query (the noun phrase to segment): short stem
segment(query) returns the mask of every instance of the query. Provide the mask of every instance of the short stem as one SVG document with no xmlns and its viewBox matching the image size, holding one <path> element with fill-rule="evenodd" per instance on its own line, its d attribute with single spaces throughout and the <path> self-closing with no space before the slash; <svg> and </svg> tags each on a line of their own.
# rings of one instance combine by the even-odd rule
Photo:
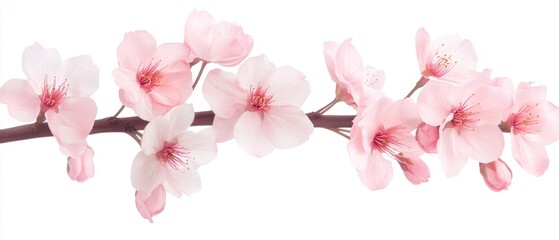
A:
<svg viewBox="0 0 559 240">
<path fill-rule="evenodd" d="M 315 112 L 321 115 L 328 111 L 330 109 L 336 104 L 339 102 L 339 99 L 337 95 L 336 98 L 325 106 Z"/>
<path fill-rule="evenodd" d="M 125 106 L 123 104 L 119 109 L 113 116 L 113 118 L 114 118 L 118 117 L 123 110 L 124 110 Z"/>
<path fill-rule="evenodd" d="M 422 76 L 417 82 L 413 89 L 404 97 L 407 98 L 408 98 L 412 96 L 415 91 L 423 87 L 429 80 L 429 79 Z"/>
<path fill-rule="evenodd" d="M 208 63 L 209 62 L 203 61 L 197 76 L 194 83 L 193 82 L 192 89 L 194 89 L 198 83 L 205 68 Z"/>
<path fill-rule="evenodd" d="M 342 130 L 338 128 L 329 128 L 327 129 L 335 133 L 336 133 L 341 136 L 342 136 L 347 139 L 349 140 L 350 138 L 350 136 L 339 130 Z"/>
</svg>

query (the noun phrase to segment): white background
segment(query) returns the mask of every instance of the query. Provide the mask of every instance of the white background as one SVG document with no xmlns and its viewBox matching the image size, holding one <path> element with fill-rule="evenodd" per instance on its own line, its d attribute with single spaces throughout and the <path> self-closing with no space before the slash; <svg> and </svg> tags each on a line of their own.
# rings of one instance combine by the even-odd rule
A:
<svg viewBox="0 0 559 240">
<path fill-rule="evenodd" d="M 548 146 L 551 163 L 544 177 L 533 177 L 521 170 L 511 157 L 508 142 L 503 156 L 514 172 L 513 182 L 508 191 L 494 193 L 485 187 L 475 162 L 470 162 L 459 176 L 449 179 L 445 177 L 436 156 L 425 156 L 432 173 L 429 183 L 417 186 L 408 183 L 396 165 L 394 179 L 386 190 L 371 192 L 361 184 L 348 158 L 345 139 L 323 129 L 315 129 L 309 141 L 297 148 L 279 151 L 260 159 L 247 156 L 233 141 L 219 145 L 218 158 L 201 169 L 202 191 L 190 197 L 176 198 L 169 195 L 165 211 L 154 218 L 155 223 L 151 224 L 139 215 L 134 204 L 134 191 L 130 183 L 130 165 L 140 147 L 125 134 L 100 134 L 87 138 L 95 152 L 95 177 L 82 184 L 70 180 L 66 174 L 66 161 L 53 138 L 38 139 L 0 145 L 1 188 L 0 193 L 0 239 L 322 239 L 326 238 L 339 239 L 559 239 L 559 182 L 558 143 Z M 126 31 L 148 30 L 160 42 L 182 42 L 184 25 L 188 14 L 194 9 L 208 10 L 215 18 L 240 24 L 254 39 L 253 57 L 265 53 L 277 66 L 290 65 L 304 72 L 311 85 L 311 94 L 303 108 L 307 112 L 318 109 L 333 98 L 334 86 L 325 67 L 322 50 L 323 41 L 332 40 L 340 42 L 351 36 L 365 63 L 386 71 L 387 79 L 384 91 L 393 98 L 403 97 L 419 77 L 415 54 L 415 33 L 419 27 L 425 27 L 432 37 L 457 33 L 471 40 L 478 54 L 478 70 L 491 67 L 495 76 L 508 76 L 515 82 L 530 81 L 549 86 L 549 99 L 558 104 L 559 35 L 557 6 L 537 1 L 526 3 L 471 1 L 358 2 L 346 0 L 333 3 L 290 1 L 105 1 L 44 1 L 15 0 L 1 2 L 1 50 L 0 84 L 11 78 L 25 78 L 20 66 L 23 49 L 36 41 L 58 50 L 64 59 L 81 54 L 90 54 L 101 70 L 100 88 L 93 96 L 98 105 L 98 119 L 113 115 L 120 105 L 111 71 L 117 66 L 116 49 Z M 23 124 L 12 120 L 3 104 L 0 108 L 0 129 Z M 200 92 L 198 88 L 189 100 L 199 112 L 208 109 Z M 337 106 L 332 113 L 352 114 L 352 109 Z M 122 116 L 133 114 L 128 109 Z M 210 64 L 208 70 L 219 66 Z"/>
</svg>

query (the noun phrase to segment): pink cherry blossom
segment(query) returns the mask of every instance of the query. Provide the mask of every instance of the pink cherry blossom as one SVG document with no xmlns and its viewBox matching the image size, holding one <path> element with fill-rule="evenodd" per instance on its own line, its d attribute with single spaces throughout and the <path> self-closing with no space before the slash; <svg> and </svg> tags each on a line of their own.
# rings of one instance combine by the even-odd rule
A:
<svg viewBox="0 0 559 240">
<path fill-rule="evenodd" d="M 508 118 L 507 124 L 511 129 L 511 140 L 513 156 L 523 169 L 536 176 L 540 176 L 547 170 L 549 163 L 549 158 L 544 145 L 551 144 L 559 139 L 559 108 L 546 100 L 547 91 L 545 86 L 533 87 L 528 83 L 520 83 L 516 90 L 512 112 Z"/>
<path fill-rule="evenodd" d="M 208 162 L 216 157 L 217 147 L 215 143 L 213 130 L 209 128 L 196 133 L 187 130 L 194 118 L 194 112 L 191 105 L 182 105 L 174 108 L 163 116 L 159 116 L 153 119 L 145 128 L 141 142 L 142 151 L 137 154 L 133 162 L 132 167 L 131 178 L 133 187 L 139 192 L 150 193 L 158 186 L 162 185 L 166 191 L 178 197 L 183 194 L 190 195 L 200 189 L 200 178 L 197 171 L 198 167 Z"/>
<path fill-rule="evenodd" d="M 362 182 L 371 190 L 376 190 L 385 188 L 391 180 L 393 175 L 392 163 L 386 157 L 390 158 L 401 163 L 402 167 L 406 176 L 412 183 L 416 184 L 427 181 L 429 175 L 429 171 L 426 165 L 418 158 L 423 152 L 415 140 L 411 133 L 420 122 L 416 104 L 410 98 L 399 101 L 393 101 L 385 97 L 383 97 L 369 105 L 361 111 L 358 112 L 351 130 L 351 136 L 348 146 L 349 154 L 353 164 L 356 168 Z"/>
<path fill-rule="evenodd" d="M 432 41 L 429 35 L 424 28 L 420 28 L 416 35 L 416 50 L 420 71 L 423 78 L 432 79 L 448 82 L 457 83 L 466 82 L 476 77 L 476 71 L 477 56 L 470 41 L 463 39 L 458 35 L 444 36 Z"/>
<path fill-rule="evenodd" d="M 164 210 L 166 199 L 166 193 L 164 188 L 162 185 L 158 185 L 154 190 L 149 193 L 140 191 L 136 191 L 135 196 L 135 200 L 137 209 L 140 214 L 146 219 L 153 223 L 152 217 L 160 213 Z"/>
<path fill-rule="evenodd" d="M 118 47 L 117 52 L 119 64 L 119 68 L 113 71 L 113 75 L 120 90 L 119 93 L 120 99 L 123 105 L 134 110 L 137 115 L 143 119 L 148 121 L 152 119 L 156 116 L 160 116 L 166 113 L 173 107 L 184 103 L 192 92 L 192 75 L 188 61 L 190 51 L 186 45 L 178 43 L 168 43 L 157 46 L 156 40 L 147 32 L 143 31 L 129 32 L 124 36 L 124 40 Z"/>
<path fill-rule="evenodd" d="M 506 94 L 502 88 L 490 85 L 490 71 L 486 70 L 465 86 L 459 86 L 437 82 L 429 82 L 422 91 L 418 98 L 420 116 L 425 123 L 434 126 L 439 126 L 440 131 L 437 149 L 443 169 L 448 177 L 457 175 L 465 165 L 469 158 L 484 163 L 492 162 L 501 155 L 504 144 L 504 138 L 498 126 L 501 121 L 503 112 L 510 107 Z"/>
<path fill-rule="evenodd" d="M 486 184 L 492 191 L 498 192 L 502 190 L 506 190 L 511 183 L 512 177 L 512 173 L 510 169 L 506 163 L 500 159 L 487 163 L 479 163 L 480 172 L 483 177 Z"/>
<path fill-rule="evenodd" d="M 76 157 L 72 156 L 68 157 L 67 170 L 68 175 L 71 179 L 79 182 L 83 182 L 88 179 L 93 177 L 94 173 L 94 169 L 93 160 L 94 153 L 91 147 L 88 146 L 85 150 L 80 156 Z"/>
<path fill-rule="evenodd" d="M 245 34 L 240 26 L 227 22 L 216 23 L 215 19 L 207 12 L 194 10 L 188 17 L 185 28 L 184 39 L 185 44 L 189 46 L 196 58 L 200 59 L 206 62 L 212 62 L 220 64 L 224 66 L 233 66 L 239 64 L 242 60 L 246 58 L 252 49 L 253 45 L 253 40 L 249 35 Z"/>
<path fill-rule="evenodd" d="M 237 76 L 233 74 L 216 69 L 209 72 L 203 86 L 203 93 L 213 111 L 215 112 L 214 127 L 216 129 L 218 141 L 225 141 L 234 137 L 240 146 L 248 153 L 254 156 L 260 157 L 270 153 L 275 148 L 283 149 L 298 146 L 308 139 L 313 130 L 313 125 L 303 111 L 299 108 L 309 95 L 310 87 L 303 74 L 288 65 L 277 68 L 262 54 L 261 56 L 247 59 L 239 68 Z"/>
<path fill-rule="evenodd" d="M 88 97 L 95 92 L 98 86 L 99 76 L 99 68 L 94 65 L 90 57 L 84 55 L 70 58 L 63 62 L 57 51 L 53 49 L 45 49 L 40 44 L 36 43 L 24 49 L 22 65 L 28 80 L 12 79 L 6 82 L 0 89 L 0 103 L 7 104 L 8 110 L 11 116 L 18 120 L 27 122 L 35 120 L 39 123 L 46 120 L 50 130 L 61 147 L 65 149 L 65 154 L 73 156 L 79 156 L 87 149 L 87 144 L 82 144 L 92 129 L 97 110 L 95 102 Z"/>
<path fill-rule="evenodd" d="M 351 39 L 347 39 L 341 44 L 334 42 L 325 42 L 323 47 L 326 64 L 331 77 L 336 84 L 336 94 L 340 100 L 355 108 L 359 105 L 364 105 L 378 99 L 383 94 L 379 93 L 383 86 L 385 79 L 385 75 L 383 71 L 375 69 L 371 66 L 363 67 L 362 61 L 361 57 L 356 49 L 351 43 Z"/>
<path fill-rule="evenodd" d="M 432 126 L 423 122 L 417 127 L 416 134 L 416 139 L 419 145 L 425 152 L 430 153 L 436 153 L 437 151 L 437 144 L 439 137 L 439 127 L 437 126 Z"/>
</svg>

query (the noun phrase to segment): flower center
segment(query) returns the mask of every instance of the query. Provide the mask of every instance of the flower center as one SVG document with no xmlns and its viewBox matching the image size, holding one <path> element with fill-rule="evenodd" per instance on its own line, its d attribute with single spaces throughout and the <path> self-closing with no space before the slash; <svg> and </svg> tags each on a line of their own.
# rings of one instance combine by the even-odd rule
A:
<svg viewBox="0 0 559 240">
<path fill-rule="evenodd" d="M 269 95 L 268 97 L 267 93 L 268 87 L 267 88 L 263 88 L 260 83 L 259 83 L 257 87 L 255 88 L 251 86 L 250 88 L 250 92 L 248 102 L 249 106 L 249 110 L 254 111 L 259 111 L 270 112 L 268 111 L 272 108 L 271 104 L 275 101 L 273 99 L 273 95 Z"/>
<path fill-rule="evenodd" d="M 465 102 L 460 104 L 453 112 L 453 117 L 450 123 L 447 123 L 446 127 L 455 127 L 468 130 L 474 131 L 476 122 L 481 120 L 475 116 L 480 112 L 474 110 L 475 108 L 480 106 L 480 102 L 472 105 L 468 104 L 468 101 L 475 95 L 471 95 Z"/>
<path fill-rule="evenodd" d="M 44 84 L 42 89 L 42 93 L 39 97 L 41 101 L 41 110 L 44 111 L 51 108 L 56 108 L 60 102 L 62 102 L 63 98 L 67 95 L 68 85 L 66 79 L 61 85 L 57 85 L 55 76 L 52 85 L 48 85 L 47 76 L 45 76 L 44 80 Z"/>
<path fill-rule="evenodd" d="M 154 64 L 150 64 L 146 67 L 137 72 L 136 77 L 138 82 L 143 90 L 147 93 L 151 92 L 152 88 L 156 86 L 159 86 L 164 75 L 163 74 L 160 69 L 158 69 L 160 61 L 159 61 Z"/>
<path fill-rule="evenodd" d="M 401 152 L 400 150 L 403 148 L 410 148 L 399 141 L 397 134 L 397 131 L 405 129 L 405 127 L 400 126 L 396 126 L 386 129 L 381 126 L 379 130 L 375 135 L 371 143 L 371 147 L 376 150 L 380 151 L 381 153 L 385 153 L 391 156 L 395 159 L 397 159 Z"/>
<path fill-rule="evenodd" d="M 452 54 L 445 53 L 440 51 L 443 46 L 444 48 L 444 42 L 440 47 L 436 50 L 431 63 L 429 63 L 428 69 L 431 75 L 435 77 L 441 77 L 443 76 L 453 69 L 454 67 L 458 62 L 459 61 L 454 60 Z"/>
<path fill-rule="evenodd" d="M 182 146 L 177 144 L 165 143 L 163 149 L 159 151 L 156 155 L 159 161 L 170 166 L 172 168 L 178 171 L 184 172 L 190 169 L 189 165 L 189 161 L 195 159 L 190 156 L 190 151 Z"/>
<path fill-rule="evenodd" d="M 542 120 L 539 113 L 540 111 L 538 102 L 534 104 L 527 104 L 520 109 L 517 114 L 512 116 L 512 124 L 514 132 L 533 134 L 541 133 L 541 126 Z"/>
</svg>

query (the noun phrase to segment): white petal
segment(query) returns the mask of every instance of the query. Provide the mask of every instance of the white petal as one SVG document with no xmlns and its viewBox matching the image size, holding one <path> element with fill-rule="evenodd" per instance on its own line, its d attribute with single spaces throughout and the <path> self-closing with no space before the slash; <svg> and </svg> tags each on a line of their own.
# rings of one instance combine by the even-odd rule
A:
<svg viewBox="0 0 559 240">
<path fill-rule="evenodd" d="M 237 121 L 234 128 L 234 136 L 237 142 L 242 149 L 246 152 L 253 156 L 261 157 L 270 153 L 273 151 L 274 147 L 272 143 L 269 139 L 265 131 L 262 121 L 263 121 L 261 113 L 257 112 L 244 112 Z"/>
<path fill-rule="evenodd" d="M 169 122 L 169 126 L 171 130 L 171 135 L 177 136 L 188 129 L 191 125 L 193 121 L 194 117 L 194 110 L 192 104 L 183 104 L 175 107 L 166 114 L 165 117 Z"/>
<path fill-rule="evenodd" d="M 246 109 L 248 98 L 248 92 L 240 87 L 236 78 L 233 74 L 217 69 L 216 69 L 209 72 L 205 80 L 202 88 L 203 94 L 210 106 L 217 116 L 224 118 L 230 118 L 234 115 Z"/>
<path fill-rule="evenodd" d="M 155 155 L 146 155 L 142 152 L 139 152 L 136 156 L 132 164 L 131 177 L 132 185 L 136 190 L 146 192 L 151 192 L 152 190 L 163 182 L 163 170 L 160 162 L 156 159 Z"/>
<path fill-rule="evenodd" d="M 147 155 L 154 155 L 158 152 L 163 149 L 165 141 L 170 140 L 171 136 L 172 129 L 170 128 L 169 123 L 165 118 L 161 117 L 157 117 L 150 122 L 146 126 L 143 134 L 141 143 L 142 151 Z"/>
<path fill-rule="evenodd" d="M 271 109 L 269 113 L 264 115 L 262 125 L 263 129 L 274 146 L 281 149 L 295 147 L 307 141 L 314 128 L 312 123 L 302 110 L 296 107 L 290 106 L 284 106 L 280 107 L 276 107 Z"/>
<path fill-rule="evenodd" d="M 81 56 L 70 58 L 65 61 L 65 77 L 68 82 L 68 96 L 84 97 L 88 97 L 92 95 L 98 88 L 99 82 L 99 68 L 95 65 L 93 65 L 93 62 L 90 56 L 85 55 Z"/>
<path fill-rule="evenodd" d="M 54 49 L 44 49 L 38 42 L 24 49 L 22 64 L 23 70 L 35 89 L 42 89 L 44 82 L 46 76 L 48 84 L 52 84 L 52 81 L 56 76 L 58 80 L 62 81 L 65 79 L 59 79 L 64 77 L 64 67 L 59 53 Z"/>
<path fill-rule="evenodd" d="M 167 181 L 164 185 L 166 190 L 167 189 L 175 188 L 182 193 L 189 196 L 193 193 L 200 191 L 201 187 L 201 180 L 199 175 L 197 171 L 189 171 L 185 172 L 175 171 L 169 170 L 170 175 L 168 179 L 167 177 Z"/>
<path fill-rule="evenodd" d="M 299 71 L 289 66 L 284 66 L 277 69 L 270 74 L 267 79 L 267 83 L 269 87 L 268 91 L 273 97 L 273 105 L 279 106 L 284 105 L 291 105 L 299 107 L 301 106 L 310 94 L 310 86 L 309 82 L 305 80 L 305 76 Z"/>
<path fill-rule="evenodd" d="M 455 129 L 446 129 L 441 132 L 439 140 L 437 144 L 437 152 L 438 152 L 442 167 L 445 172 L 447 177 L 452 177 L 458 175 L 463 168 L 466 164 L 468 159 L 467 152 L 468 145 L 464 141 L 459 135 Z"/>
<path fill-rule="evenodd" d="M 276 68 L 274 64 L 270 63 L 265 55 L 261 55 L 259 56 L 246 59 L 241 65 L 240 65 L 237 76 L 242 87 L 248 90 L 250 86 L 256 87 L 260 82 L 268 78 L 268 77 Z"/>
<path fill-rule="evenodd" d="M 207 128 L 197 133 L 189 131 L 184 133 L 178 137 L 178 143 L 190 151 L 191 155 L 194 159 L 194 165 L 198 166 L 206 164 L 212 160 L 217 156 L 217 146 L 215 142 L 215 134 L 213 128 Z"/>
<path fill-rule="evenodd" d="M 0 89 L 0 103 L 7 104 L 9 114 L 14 118 L 20 121 L 27 122 L 35 120 L 38 115 L 40 111 L 40 100 L 37 95 L 29 81 L 25 80 L 17 79 L 13 79 L 6 82 Z"/>
</svg>

